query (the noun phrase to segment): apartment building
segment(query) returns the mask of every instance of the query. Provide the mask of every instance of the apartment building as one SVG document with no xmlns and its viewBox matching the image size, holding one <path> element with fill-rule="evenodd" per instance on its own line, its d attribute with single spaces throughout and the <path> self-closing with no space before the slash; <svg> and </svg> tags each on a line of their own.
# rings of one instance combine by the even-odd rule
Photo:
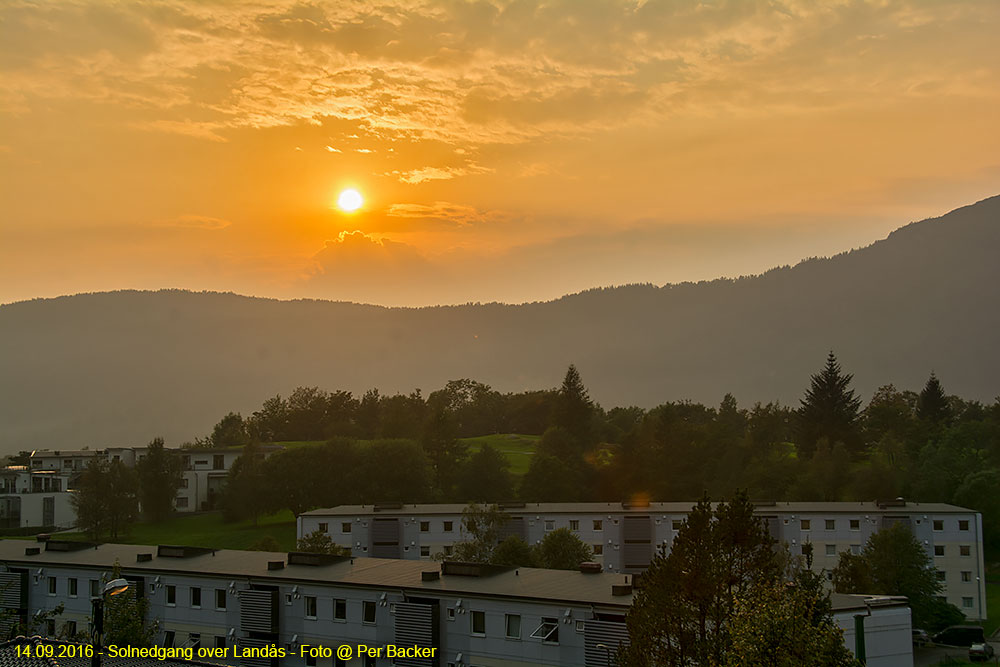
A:
<svg viewBox="0 0 1000 667">
<path fill-rule="evenodd" d="M 59 470 L 46 469 L 34 470 L 26 466 L 9 466 L 0 470 L 0 529 L 6 530 L 37 527 L 59 528 L 70 527 L 75 523 L 75 514 L 70 499 L 71 495 L 68 491 L 72 477 L 70 473 Z"/>
<path fill-rule="evenodd" d="M 205 448 L 201 449 L 174 449 L 168 450 L 182 458 L 182 480 L 174 501 L 174 509 L 179 512 L 207 511 L 215 509 L 229 470 L 242 453 L 242 448 Z M 145 457 L 148 448 L 144 447 L 112 447 L 96 450 L 35 450 L 31 455 L 29 468 L 32 474 L 57 473 L 63 477 L 63 491 L 72 488 L 91 460 L 95 459 L 120 462 L 129 467 L 134 467 Z M 76 515 L 65 517 L 65 511 L 73 512 L 67 496 L 63 499 L 57 499 L 56 503 L 61 509 L 57 511 L 60 519 L 57 523 L 25 523 L 24 526 L 73 526 Z M 282 446 L 267 445 L 257 448 L 266 457 L 281 450 Z M 21 498 L 20 505 L 33 507 L 34 503 Z M 29 516 L 35 521 L 35 513 L 21 512 L 25 516 Z M 0 520 L 2 520 L 3 502 L 0 500 Z M 14 498 L 10 503 L 17 504 Z"/>
<path fill-rule="evenodd" d="M 899 522 L 907 526 L 932 558 L 944 587 L 944 597 L 973 621 L 986 618 L 985 578 L 981 516 L 974 511 L 950 505 L 893 500 L 882 502 L 789 502 L 756 504 L 756 513 L 767 525 L 772 537 L 786 544 L 793 555 L 801 554 L 803 543 L 813 544 L 814 569 L 831 573 L 843 551 L 859 553 L 873 533 Z M 510 516 L 503 535 L 517 535 L 530 544 L 537 544 L 552 530 L 566 527 L 594 549 L 594 560 L 607 572 L 627 574 L 643 571 L 656 554 L 666 554 L 693 504 L 681 502 L 641 502 L 637 503 L 514 503 L 499 506 Z M 344 505 L 300 514 L 297 528 L 299 537 L 317 530 L 327 533 L 336 544 L 349 547 L 355 556 L 431 560 L 437 553 L 448 555 L 456 542 L 463 541 L 462 504 L 377 504 L 373 505 Z"/>
<path fill-rule="evenodd" d="M 399 559 L 337 557 L 314 554 L 220 551 L 180 546 L 94 545 L 50 540 L 41 544 L 0 540 L 0 604 L 23 618 L 65 604 L 64 614 L 43 629 L 43 634 L 87 630 L 91 599 L 118 561 L 133 593 L 149 600 L 150 617 L 161 620 L 160 645 L 219 648 L 244 650 L 272 645 L 288 652 L 281 660 L 246 658 L 222 662 L 252 666 L 324 667 L 409 665 L 443 667 L 525 667 L 531 665 L 578 665 L 600 667 L 615 664 L 615 652 L 629 641 L 624 619 L 633 598 L 631 576 L 611 573 L 510 568 L 456 563 L 431 563 Z M 864 614 L 868 662 L 873 667 L 912 664 L 909 611 L 904 600 L 841 596 L 834 603 L 838 624 L 853 629 L 854 614 Z M 437 649 L 432 657 L 390 658 L 385 647 L 389 645 Z M 351 660 L 337 659 L 335 651 L 343 643 L 354 648 Z M 383 648 L 381 655 L 358 656 L 358 645 Z M 304 646 L 332 648 L 333 655 L 308 655 Z"/>
</svg>

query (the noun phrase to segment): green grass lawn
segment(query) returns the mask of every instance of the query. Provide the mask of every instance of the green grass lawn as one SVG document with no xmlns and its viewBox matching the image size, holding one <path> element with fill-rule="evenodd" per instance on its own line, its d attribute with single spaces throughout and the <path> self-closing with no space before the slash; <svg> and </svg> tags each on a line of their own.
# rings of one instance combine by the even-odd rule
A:
<svg viewBox="0 0 1000 667">
<path fill-rule="evenodd" d="M 470 454 L 478 451 L 487 443 L 505 456 L 509 462 L 511 473 L 519 477 L 526 473 L 530 464 L 540 437 L 535 435 L 499 434 L 495 435 L 483 436 L 461 439 L 468 444 Z"/>
<path fill-rule="evenodd" d="M 135 524 L 126 538 L 119 538 L 119 542 L 130 544 L 170 544 L 206 547 L 220 549 L 247 549 L 266 536 L 272 536 L 285 551 L 294 550 L 296 543 L 296 525 L 294 516 L 287 510 L 278 513 L 261 517 L 256 527 L 251 520 L 227 523 L 223 520 L 221 512 L 215 512 L 184 516 L 177 516 L 159 524 L 139 523 Z M 60 533 L 57 538 L 87 540 L 86 535 L 82 533 Z"/>
<path fill-rule="evenodd" d="M 987 619 L 984 624 L 984 630 L 987 637 L 990 637 L 1000 626 L 1000 577 L 992 576 L 987 576 L 986 587 Z"/>
</svg>

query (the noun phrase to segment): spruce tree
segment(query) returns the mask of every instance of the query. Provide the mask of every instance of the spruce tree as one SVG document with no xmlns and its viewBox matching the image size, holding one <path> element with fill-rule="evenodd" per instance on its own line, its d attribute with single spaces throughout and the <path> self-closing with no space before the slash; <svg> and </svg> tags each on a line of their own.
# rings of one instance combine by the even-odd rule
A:
<svg viewBox="0 0 1000 667">
<path fill-rule="evenodd" d="M 578 371 L 574 365 L 570 365 L 568 369 L 557 397 L 553 425 L 561 427 L 572 434 L 582 448 L 590 443 L 592 432 L 591 422 L 594 410 L 594 405 L 589 396 Z"/>
<path fill-rule="evenodd" d="M 920 420 L 931 426 L 940 426 L 947 425 L 950 421 L 952 416 L 948 399 L 937 376 L 932 372 L 924 388 L 920 393 L 917 405 L 917 415 Z"/>
<path fill-rule="evenodd" d="M 854 375 L 843 373 L 834 353 L 830 351 L 824 369 L 811 377 L 811 385 L 797 413 L 797 443 L 800 454 L 810 455 L 814 451 L 819 440 L 824 437 L 830 444 L 843 443 L 852 454 L 858 454 L 862 444 L 859 415 L 861 400 L 849 386 Z"/>
</svg>

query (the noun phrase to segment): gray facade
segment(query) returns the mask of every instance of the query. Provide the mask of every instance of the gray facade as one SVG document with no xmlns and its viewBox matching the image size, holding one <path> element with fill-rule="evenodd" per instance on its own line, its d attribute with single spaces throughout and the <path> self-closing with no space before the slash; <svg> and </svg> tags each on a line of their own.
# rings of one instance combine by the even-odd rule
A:
<svg viewBox="0 0 1000 667">
<path fill-rule="evenodd" d="M 527 569 L 462 567 L 400 560 L 194 549 L 110 544 L 73 550 L 73 545 L 0 540 L 0 556 L 11 584 L 0 603 L 23 615 L 65 604 L 56 632 L 73 623 L 77 631 L 86 630 L 91 610 L 90 591 L 108 576 L 117 558 L 134 591 L 150 600 L 150 616 L 161 620 L 160 644 L 176 646 L 228 647 L 277 646 L 289 652 L 280 665 L 465 665 L 606 665 L 607 652 L 595 646 L 614 640 L 627 641 L 623 617 L 633 598 L 621 575 Z M 317 657 L 314 664 L 299 653 L 303 645 L 334 649 L 343 644 L 377 647 L 418 645 L 438 649 L 436 658 L 378 658 L 340 663 L 332 657 Z M 272 660 L 244 659 L 229 664 L 272 665 Z"/>
<path fill-rule="evenodd" d="M 820 502 L 762 503 L 755 508 L 774 538 L 787 544 L 792 555 L 800 555 L 805 542 L 813 545 L 814 569 L 831 573 L 843 551 L 859 552 L 876 531 L 899 522 L 907 526 L 926 549 L 940 573 L 946 599 L 975 621 L 987 617 L 981 516 L 974 511 L 950 505 L 891 501 L 882 503 Z M 666 554 L 693 504 L 676 502 L 629 503 L 532 503 L 501 506 L 511 518 L 504 531 L 521 537 L 530 544 L 538 544 L 550 531 L 566 527 L 594 549 L 594 558 L 606 572 L 629 574 L 643 571 L 655 554 Z M 298 518 L 298 537 L 322 529 L 336 544 L 350 547 L 354 556 L 376 555 L 413 560 L 430 560 L 437 554 L 448 554 L 455 543 L 463 541 L 462 512 L 465 506 L 457 504 L 384 505 L 346 505 L 303 513 Z"/>
</svg>

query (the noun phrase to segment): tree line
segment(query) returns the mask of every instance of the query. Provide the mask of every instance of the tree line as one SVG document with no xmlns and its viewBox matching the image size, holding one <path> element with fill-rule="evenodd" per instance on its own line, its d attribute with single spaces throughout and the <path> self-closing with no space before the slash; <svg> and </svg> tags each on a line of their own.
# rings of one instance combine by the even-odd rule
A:
<svg viewBox="0 0 1000 667">
<path fill-rule="evenodd" d="M 831 352 L 822 368 L 812 376 L 798 408 L 769 403 L 742 409 L 730 393 L 715 407 L 687 401 L 665 403 L 651 409 L 618 406 L 607 411 L 592 401 L 576 367 L 569 367 L 561 387 L 549 391 L 502 395 L 479 382 L 458 379 L 424 400 L 418 395 L 383 397 L 372 391 L 356 402 L 347 392 L 326 393 L 316 389 L 298 389 L 287 401 L 277 396 L 246 420 L 234 413 L 224 417 L 206 440 L 214 444 L 254 442 L 267 432 L 272 441 L 320 432 L 340 432 L 327 445 L 280 452 L 260 465 L 274 487 L 272 509 L 280 505 L 293 510 L 348 502 L 403 501 L 407 502 L 594 501 L 614 501 L 640 494 L 660 500 L 691 500 L 706 492 L 719 497 L 734 488 L 745 488 L 755 499 L 846 501 L 907 497 L 922 501 L 956 503 L 982 512 L 988 539 L 1000 538 L 1000 400 L 991 405 L 947 395 L 940 381 L 932 372 L 920 393 L 883 385 L 865 406 L 851 387 L 851 379 Z M 527 473 L 516 483 L 504 455 L 486 446 L 472 454 L 459 437 L 512 431 L 542 435 Z M 357 433 L 398 436 L 361 444 Z M 516 405 L 526 410 L 527 419 L 516 419 Z"/>
</svg>

